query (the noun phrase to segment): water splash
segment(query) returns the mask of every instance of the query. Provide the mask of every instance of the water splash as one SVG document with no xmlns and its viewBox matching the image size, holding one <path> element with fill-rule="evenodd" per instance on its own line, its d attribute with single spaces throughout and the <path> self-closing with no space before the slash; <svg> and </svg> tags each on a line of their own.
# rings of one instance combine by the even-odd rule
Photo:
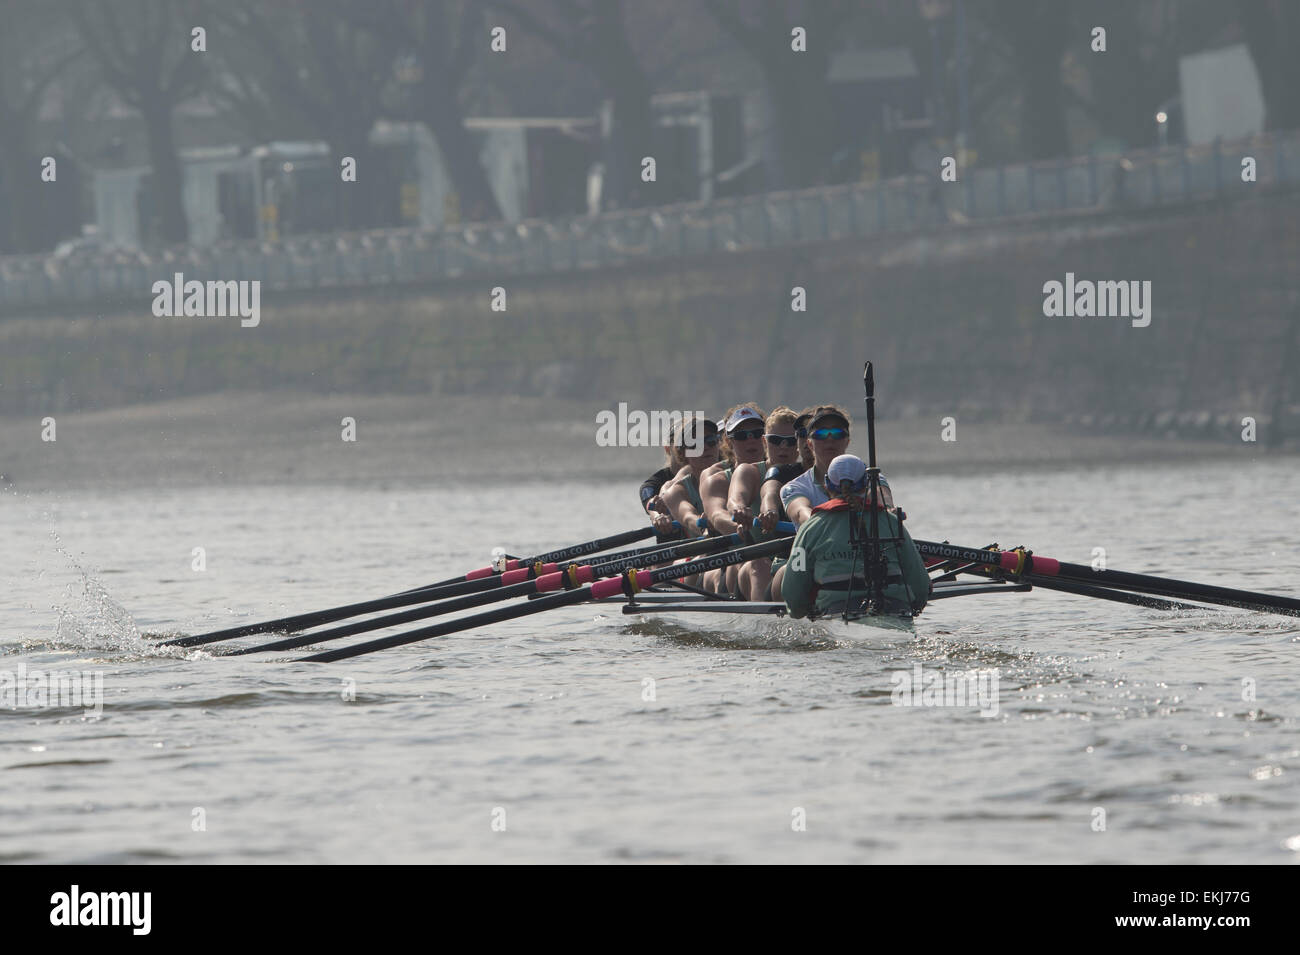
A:
<svg viewBox="0 0 1300 955">
<path fill-rule="evenodd" d="M 50 607 L 57 616 L 53 645 L 83 650 L 114 650 L 143 653 L 147 650 L 147 645 L 131 615 L 109 593 L 103 583 L 83 566 L 64 545 L 56 527 L 52 526 L 49 535 L 54 550 L 69 566 L 76 578 L 65 586 L 60 601 Z M 47 510 L 42 516 L 52 521 L 55 517 Z"/>
</svg>

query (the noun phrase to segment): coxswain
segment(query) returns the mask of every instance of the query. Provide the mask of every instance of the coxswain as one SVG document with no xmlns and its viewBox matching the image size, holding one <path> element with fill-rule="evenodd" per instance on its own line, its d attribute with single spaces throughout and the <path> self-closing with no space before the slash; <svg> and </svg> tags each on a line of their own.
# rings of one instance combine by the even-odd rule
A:
<svg viewBox="0 0 1300 955">
<path fill-rule="evenodd" d="M 923 609 L 930 594 L 930 579 L 923 561 L 898 512 L 882 499 L 874 503 L 878 552 L 884 563 L 873 570 L 872 505 L 869 501 L 867 465 L 859 458 L 847 454 L 838 456 L 828 465 L 824 486 L 828 500 L 813 507 L 809 516 L 800 525 L 784 569 L 782 597 L 792 618 L 862 612 L 873 604 L 877 574 L 882 574 L 883 605 L 872 609 L 883 614 L 913 616 Z"/>
</svg>

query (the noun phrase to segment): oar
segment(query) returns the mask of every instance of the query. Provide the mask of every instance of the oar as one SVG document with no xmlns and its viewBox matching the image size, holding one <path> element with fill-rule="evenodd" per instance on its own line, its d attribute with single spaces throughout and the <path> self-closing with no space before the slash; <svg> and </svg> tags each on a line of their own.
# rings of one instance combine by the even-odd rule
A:
<svg viewBox="0 0 1300 955">
<path fill-rule="evenodd" d="M 410 594 L 438 588 L 461 582 L 467 579 L 464 574 L 433 583 L 395 593 L 388 596 L 404 596 Z M 510 569 L 511 562 L 515 562 L 516 566 L 519 561 L 523 559 L 505 553 L 501 555 L 504 560 L 506 569 Z M 496 565 L 494 560 L 494 573 L 500 572 L 495 569 Z"/>
<path fill-rule="evenodd" d="M 286 632 L 293 632 L 356 616 L 416 604 L 425 604 L 456 597 L 496 590 L 563 569 L 570 564 L 538 563 L 525 566 L 496 575 L 457 582 L 426 590 L 411 591 L 350 606 L 303 616 L 314 621 L 282 629 Z M 248 634 L 221 631 L 214 633 L 175 638 L 159 645 L 190 647 L 210 644 Z M 629 558 L 656 554 L 664 549 L 663 545 L 655 545 L 606 554 L 606 560 Z"/>
<path fill-rule="evenodd" d="M 405 591 L 393 596 L 402 596 L 425 592 L 463 581 L 480 579 L 531 566 L 554 564 L 573 560 L 657 535 L 652 525 L 619 534 L 559 549 L 529 558 L 505 557 L 503 571 L 495 565 L 468 572 L 465 576 Z M 680 531 L 680 524 L 675 521 L 671 524 L 675 530 Z M 666 537 L 658 540 L 661 545 L 670 542 Z"/>
<path fill-rule="evenodd" d="M 1070 594 L 1126 603 L 1153 609 L 1168 610 L 1207 610 L 1206 606 L 1169 600 L 1151 595 L 1101 587 L 1032 574 L 1023 577 L 1036 587 Z"/>
<path fill-rule="evenodd" d="M 1138 605 L 1153 609 L 1170 610 L 1205 610 L 1205 606 L 1166 600 L 1158 597 L 1073 582 L 1036 575 L 1025 574 L 1022 578 L 1034 585 L 1044 589 Z M 993 569 L 983 565 L 931 559 L 932 565 L 927 568 L 932 573 L 936 570 L 943 571 L 931 578 L 932 585 L 955 580 L 958 574 L 968 573 L 980 576 L 991 576 Z M 997 545 L 992 544 L 982 550 L 996 549 Z"/>
<path fill-rule="evenodd" d="M 988 551 L 944 543 L 916 540 L 915 544 L 922 555 L 963 561 L 999 568 L 1013 576 L 1026 574 L 1036 578 L 1057 578 L 1078 583 L 1203 602 L 1283 615 L 1300 616 L 1300 599 L 1147 575 L 1111 570 L 1095 571 L 1090 567 L 1017 551 Z"/>
<path fill-rule="evenodd" d="M 428 601 L 435 585 L 387 597 L 256 623 L 248 624 L 204 634 L 193 635 L 165 641 L 159 646 L 191 647 L 251 635 L 270 632 L 292 632 L 359 615 Z M 653 527 L 647 526 L 619 534 L 563 548 L 523 561 L 514 561 L 515 567 L 508 567 L 507 572 L 525 567 L 548 564 L 596 553 L 653 536 L 655 532 Z M 502 573 L 491 567 L 469 572 L 442 587 L 450 587 L 475 581 L 488 581 Z M 439 591 L 441 597 L 454 594 Z M 496 584 L 488 583 L 480 586 L 492 587 Z"/>
<path fill-rule="evenodd" d="M 541 583 L 547 576 L 540 574 L 537 578 L 399 613 L 365 620 L 324 631 L 308 633 L 250 647 L 236 649 L 223 655 L 242 655 L 261 652 L 279 651 L 317 644 L 361 633 L 368 632 L 522 596 L 547 592 Z M 571 586 L 621 574 L 626 571 L 733 547 L 741 543 L 737 534 L 707 537 L 587 566 L 572 564 L 555 567 L 552 572 L 568 578 Z"/>
<path fill-rule="evenodd" d="M 598 581 L 581 588 L 557 593 L 529 602 L 520 602 L 504 607 L 415 630 L 316 654 L 301 659 L 307 662 L 331 662 L 542 612 L 623 593 L 630 597 L 657 584 L 777 554 L 790 547 L 791 538 L 785 537 L 653 570 L 628 571 L 625 576 Z M 564 586 L 564 574 L 556 573 L 537 579 L 538 587 L 557 591 Z"/>
</svg>

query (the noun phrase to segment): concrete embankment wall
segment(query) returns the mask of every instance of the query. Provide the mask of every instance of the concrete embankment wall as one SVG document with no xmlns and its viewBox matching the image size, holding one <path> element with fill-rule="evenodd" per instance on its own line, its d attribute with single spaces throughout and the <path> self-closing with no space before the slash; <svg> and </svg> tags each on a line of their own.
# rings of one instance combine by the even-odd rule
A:
<svg viewBox="0 0 1300 955">
<path fill-rule="evenodd" d="M 0 414 L 29 414 L 101 408 L 226 390 L 535 395 L 630 403 L 633 407 L 720 409 L 743 398 L 797 406 L 831 398 L 861 408 L 861 361 L 875 360 L 884 414 L 948 414 L 1020 420 L 1092 420 L 1122 427 L 1163 427 L 1174 415 L 1219 417 L 1220 428 L 1248 414 L 1264 420 L 1300 399 L 1295 377 L 1300 276 L 1300 195 L 1281 195 L 1128 215 L 1084 215 L 965 227 L 930 233 L 673 261 L 563 276 L 263 298 L 260 326 L 242 329 L 237 318 L 155 318 L 146 305 L 110 308 L 101 314 L 16 317 L 0 321 Z M 1151 281 L 1150 327 L 1137 328 L 1126 318 L 1050 318 L 1043 316 L 1044 282 L 1064 280 L 1068 271 L 1080 279 Z M 508 293 L 505 313 L 491 311 L 491 288 L 499 284 Z M 792 287 L 807 289 L 807 312 L 791 312 Z"/>
</svg>

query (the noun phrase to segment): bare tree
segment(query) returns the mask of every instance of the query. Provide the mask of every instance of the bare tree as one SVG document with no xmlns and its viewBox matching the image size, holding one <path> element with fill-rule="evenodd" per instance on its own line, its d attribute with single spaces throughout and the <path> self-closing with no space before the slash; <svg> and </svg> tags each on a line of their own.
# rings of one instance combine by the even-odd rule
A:
<svg viewBox="0 0 1300 955">
<path fill-rule="evenodd" d="M 1020 79 L 1019 88 L 1021 107 L 1020 138 L 1023 153 L 1034 159 L 1054 158 L 1066 154 L 1069 148 L 1065 116 L 1065 88 L 1062 76 L 1062 59 L 1069 40 L 1070 5 L 1062 2 L 1041 3 L 1036 0 L 984 0 L 975 11 L 987 26 L 1005 38 Z"/>
<path fill-rule="evenodd" d="M 1300 42 L 1300 6 L 1293 0 L 1237 0 L 1238 19 L 1260 74 L 1266 108 L 1266 122 L 1269 129 L 1290 129 L 1300 127 L 1300 58 L 1297 54 L 1297 46 Z"/>
<path fill-rule="evenodd" d="M 6 26 L 0 33 L 0 188 L 0 207 L 8 213 L 0 217 L 0 251 L 27 252 L 46 246 L 52 238 L 44 227 L 40 191 L 35 185 L 40 171 L 37 156 L 32 152 L 37 114 L 47 91 L 69 64 L 84 53 L 74 34 L 49 36 L 36 9 L 20 0 L 5 0 L 0 6 L 0 19 Z M 40 42 L 40 33 L 46 33 L 45 42 Z"/>
<path fill-rule="evenodd" d="M 548 0 L 550 5 L 493 0 L 490 4 L 545 41 L 563 57 L 582 64 L 596 77 L 611 103 L 610 131 L 606 141 L 606 176 L 604 190 L 609 205 L 623 207 L 643 205 L 651 198 L 640 178 L 640 159 L 652 153 L 653 117 L 650 103 L 651 85 L 633 47 L 627 30 L 622 0 L 593 0 L 585 5 L 577 0 Z M 539 5 L 544 8 L 541 14 L 534 11 Z"/>
<path fill-rule="evenodd" d="M 379 34 L 410 60 L 407 69 L 412 76 L 409 94 L 397 109 L 402 117 L 424 122 L 437 142 L 457 197 L 462 217 L 469 220 L 497 220 L 503 216 L 485 173 L 474 136 L 465 127 L 465 114 L 459 98 L 467 75 L 479 52 L 487 48 L 489 39 L 481 9 L 470 0 L 385 0 L 369 4 L 363 13 L 352 12 L 353 21 Z"/>
<path fill-rule="evenodd" d="M 827 75 L 831 54 L 837 44 L 837 33 L 854 12 L 854 3 L 842 0 L 705 0 L 705 7 L 716 20 L 757 63 L 761 71 L 775 129 L 773 184 L 778 188 L 791 188 L 825 181 L 829 168 L 832 140 L 832 114 Z M 794 50 L 792 31 L 801 26 L 806 32 L 806 51 Z"/>
<path fill-rule="evenodd" d="M 203 77 L 202 54 L 192 51 L 190 31 L 193 26 L 193 5 L 165 0 L 72 0 L 68 8 L 83 40 L 109 84 L 124 101 L 141 113 L 146 129 L 160 237 L 167 242 L 185 242 L 189 232 L 182 200 L 182 175 L 175 142 L 173 119 L 174 107 L 197 94 Z"/>
<path fill-rule="evenodd" d="M 357 182 L 344 184 L 340 174 L 334 200 L 338 223 L 353 229 L 373 224 L 376 215 L 373 194 L 382 185 L 377 169 L 370 161 L 374 154 L 369 137 L 376 119 L 382 115 L 384 91 L 391 85 L 396 51 L 388 36 L 356 25 L 342 0 L 324 0 L 314 3 L 292 2 L 268 5 L 257 0 L 235 0 L 210 7 L 227 49 L 221 53 L 225 73 L 214 85 L 218 97 L 241 117 L 246 129 L 286 139 L 286 129 L 319 137 L 329 146 L 333 168 L 337 173 L 345 156 L 356 160 Z"/>
</svg>

